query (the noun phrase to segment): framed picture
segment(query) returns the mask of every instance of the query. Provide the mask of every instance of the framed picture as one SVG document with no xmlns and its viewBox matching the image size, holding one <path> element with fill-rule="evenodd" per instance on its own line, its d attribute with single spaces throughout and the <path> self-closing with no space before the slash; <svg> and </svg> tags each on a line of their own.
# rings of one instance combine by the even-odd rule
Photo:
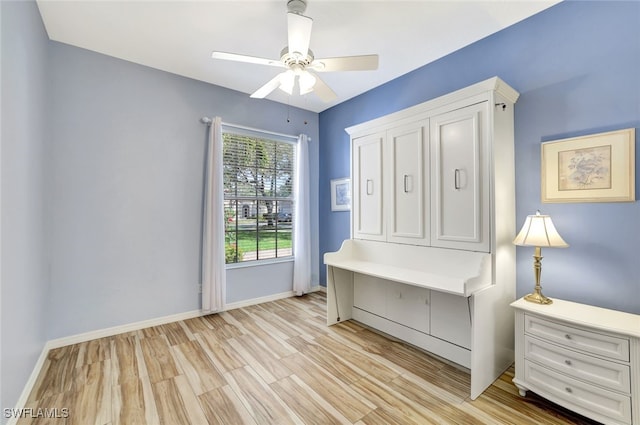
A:
<svg viewBox="0 0 640 425">
<path fill-rule="evenodd" d="M 331 211 L 349 211 L 351 203 L 351 197 L 350 178 L 343 178 L 341 179 L 335 179 L 331 180 Z"/>
<path fill-rule="evenodd" d="M 594 202 L 629 202 L 635 200 L 635 128 L 546 142 L 542 143 L 541 154 L 542 163 L 541 176 L 541 195 L 543 203 Z"/>
</svg>

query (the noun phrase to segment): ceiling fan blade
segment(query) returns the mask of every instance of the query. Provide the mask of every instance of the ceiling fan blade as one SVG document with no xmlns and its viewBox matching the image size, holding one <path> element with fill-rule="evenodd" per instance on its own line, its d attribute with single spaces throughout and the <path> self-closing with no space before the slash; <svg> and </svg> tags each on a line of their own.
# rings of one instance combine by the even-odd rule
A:
<svg viewBox="0 0 640 425">
<path fill-rule="evenodd" d="M 231 53 L 214 51 L 211 56 L 214 59 L 218 59 L 249 63 L 265 65 L 280 67 L 286 67 L 283 63 L 278 60 L 243 55 Z"/>
<path fill-rule="evenodd" d="M 376 70 L 378 67 L 378 55 L 362 55 L 360 56 L 355 56 L 339 57 L 318 59 L 314 60 L 310 66 L 312 69 L 318 72 L 347 71 L 370 70 Z"/>
<path fill-rule="evenodd" d="M 315 79 L 316 79 L 314 87 L 313 85 L 313 90 L 318 97 L 324 102 L 329 102 L 337 98 L 336 93 L 318 76 L 314 74 Z"/>
<path fill-rule="evenodd" d="M 268 95 L 275 90 L 280 87 L 281 83 L 281 78 L 286 73 L 281 73 L 276 76 L 264 85 L 257 90 L 249 96 L 252 98 L 260 98 L 258 99 L 264 98 Z"/>
<path fill-rule="evenodd" d="M 288 48 L 290 54 L 298 54 L 303 58 L 307 57 L 310 42 L 311 32 L 313 20 L 306 16 L 297 13 L 287 12 L 288 34 Z"/>
</svg>

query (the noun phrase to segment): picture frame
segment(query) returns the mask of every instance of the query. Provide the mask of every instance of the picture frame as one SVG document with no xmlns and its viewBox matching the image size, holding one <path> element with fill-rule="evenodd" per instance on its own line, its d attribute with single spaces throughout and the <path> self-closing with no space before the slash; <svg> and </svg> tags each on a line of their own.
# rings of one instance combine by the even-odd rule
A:
<svg viewBox="0 0 640 425">
<path fill-rule="evenodd" d="M 635 202 L 635 128 L 620 130 L 545 142 L 541 146 L 541 202 L 546 203 L 611 202 Z"/>
<path fill-rule="evenodd" d="M 331 211 L 349 211 L 351 206 L 351 187 L 349 178 L 342 178 L 338 179 L 331 179 Z"/>
</svg>

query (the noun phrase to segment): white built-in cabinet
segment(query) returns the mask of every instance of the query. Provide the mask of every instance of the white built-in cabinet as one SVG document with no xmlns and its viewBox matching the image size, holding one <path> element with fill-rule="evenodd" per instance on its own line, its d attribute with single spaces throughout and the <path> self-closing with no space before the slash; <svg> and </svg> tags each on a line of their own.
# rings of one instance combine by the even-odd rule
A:
<svg viewBox="0 0 640 425">
<path fill-rule="evenodd" d="M 489 191 L 484 183 L 490 170 L 487 159 L 488 101 L 466 106 L 384 131 L 353 138 L 352 163 L 354 196 L 353 209 L 353 238 L 363 239 L 489 252 Z"/>
<path fill-rule="evenodd" d="M 515 299 L 515 250 L 511 242 L 515 235 L 515 198 L 513 108 L 519 94 L 499 78 L 495 77 L 413 107 L 345 129 L 351 136 L 351 164 L 352 192 L 351 239 L 345 240 L 339 251 L 325 254 L 324 261 L 327 266 L 327 323 L 331 325 L 346 320 L 353 319 L 471 369 L 470 395 L 473 400 L 512 364 L 514 356 L 513 313 L 508 305 Z"/>
</svg>

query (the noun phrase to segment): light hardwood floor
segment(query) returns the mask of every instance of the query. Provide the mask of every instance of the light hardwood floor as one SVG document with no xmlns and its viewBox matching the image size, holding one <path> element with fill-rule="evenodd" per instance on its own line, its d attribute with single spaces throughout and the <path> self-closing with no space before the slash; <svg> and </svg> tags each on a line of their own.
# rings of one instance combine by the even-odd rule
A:
<svg viewBox="0 0 640 425">
<path fill-rule="evenodd" d="M 509 370 L 475 401 L 469 399 L 469 374 L 413 347 L 388 339 L 353 322 L 327 327 L 325 323 L 326 300 L 321 292 L 149 328 L 51 350 L 26 406 L 31 409 L 17 424 L 90 425 L 191 424 L 505 424 L 594 424 L 530 393 L 522 399 L 511 381 L 514 370 Z M 48 418 L 31 416 L 65 415 L 69 417 Z"/>
</svg>

